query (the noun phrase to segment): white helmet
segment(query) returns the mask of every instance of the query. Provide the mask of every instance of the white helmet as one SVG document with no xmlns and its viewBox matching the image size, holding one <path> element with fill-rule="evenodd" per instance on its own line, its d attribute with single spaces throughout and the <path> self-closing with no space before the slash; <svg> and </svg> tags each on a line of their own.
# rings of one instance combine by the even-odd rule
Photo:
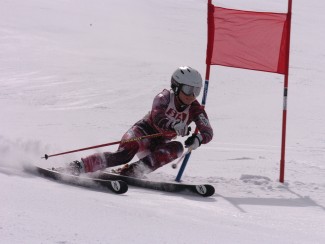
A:
<svg viewBox="0 0 325 244">
<path fill-rule="evenodd" d="M 192 95 L 199 96 L 201 88 L 203 83 L 202 78 L 199 72 L 196 70 L 188 66 L 183 66 L 185 67 L 179 67 L 173 74 L 171 78 L 171 87 L 177 96 L 181 90 L 182 91 L 187 95 Z"/>
</svg>

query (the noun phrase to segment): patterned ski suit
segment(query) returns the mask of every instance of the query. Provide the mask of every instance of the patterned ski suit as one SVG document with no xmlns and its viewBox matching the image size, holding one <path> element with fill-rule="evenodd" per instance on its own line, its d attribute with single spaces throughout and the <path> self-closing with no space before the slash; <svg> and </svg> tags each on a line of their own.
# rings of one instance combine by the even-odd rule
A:
<svg viewBox="0 0 325 244">
<path fill-rule="evenodd" d="M 151 111 L 142 119 L 137 122 L 123 135 L 122 140 L 127 140 L 141 136 L 159 133 L 170 134 L 167 136 L 163 136 L 125 143 L 121 143 L 117 151 L 113 152 L 97 153 L 82 159 L 85 168 L 85 172 L 93 172 L 108 167 L 112 167 L 127 163 L 131 161 L 135 155 L 147 166 L 145 173 L 149 173 L 181 156 L 184 150 L 181 142 L 176 141 L 172 141 L 174 136 L 170 136 L 173 132 L 176 137 L 175 131 L 172 128 L 173 123 L 177 121 L 184 121 L 188 126 L 191 122 L 195 123 L 202 137 L 202 144 L 208 143 L 213 138 L 213 131 L 210 125 L 207 114 L 196 99 L 191 105 L 185 105 L 180 102 L 178 97 L 171 91 L 165 89 L 154 98 Z"/>
</svg>

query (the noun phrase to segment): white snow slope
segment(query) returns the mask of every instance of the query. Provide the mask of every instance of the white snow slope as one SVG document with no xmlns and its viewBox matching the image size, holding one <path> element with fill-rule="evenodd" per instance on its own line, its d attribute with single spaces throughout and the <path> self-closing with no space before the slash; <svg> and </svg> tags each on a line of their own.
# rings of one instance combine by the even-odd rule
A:
<svg viewBox="0 0 325 244">
<path fill-rule="evenodd" d="M 292 39 L 291 45 L 286 166 L 285 184 L 278 183 L 279 171 L 282 113 L 283 75 L 213 66 L 206 109 L 215 131 L 213 142 L 201 147 L 193 153 L 183 178 L 184 182 L 207 182 L 215 185 L 216 193 L 213 197 L 207 198 L 161 192 L 132 187 L 123 195 L 114 195 L 101 190 L 93 190 L 62 184 L 26 173 L 22 168 L 32 164 L 56 166 L 98 151 L 115 151 L 116 147 L 104 148 L 52 158 L 46 161 L 39 158 L 46 153 L 55 153 L 118 140 L 129 127 L 149 111 L 154 96 L 164 88 L 168 87 L 171 74 L 178 66 L 189 65 L 200 70 L 204 77 L 206 42 L 206 0 L 123 0 L 58 0 L 54 1 L 34 0 L 0 0 L 0 243 L 219 243 L 325 243 L 325 76 L 324 72 L 325 54 L 324 40 L 325 2 L 318 0 L 293 0 Z M 223 7 L 249 10 L 287 12 L 287 0 L 267 0 L 233 1 L 220 0 L 213 3 Z M 173 180 L 177 172 L 168 165 L 152 173 L 149 177 Z"/>
</svg>

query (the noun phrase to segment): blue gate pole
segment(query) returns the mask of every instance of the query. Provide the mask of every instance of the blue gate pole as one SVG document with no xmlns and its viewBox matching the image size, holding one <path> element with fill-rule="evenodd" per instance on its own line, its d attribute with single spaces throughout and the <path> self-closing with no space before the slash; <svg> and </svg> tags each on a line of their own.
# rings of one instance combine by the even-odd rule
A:
<svg viewBox="0 0 325 244">
<path fill-rule="evenodd" d="M 191 155 L 191 151 L 187 152 L 183 160 L 182 164 L 176 177 L 175 181 L 180 182 L 186 166 Z M 204 92 L 202 100 L 202 106 L 204 109 L 206 102 L 207 96 L 209 83 L 210 65 L 207 65 L 206 79 L 205 82 L 204 88 Z M 198 128 L 197 127 L 194 133 L 195 134 L 199 133 L 198 132 Z"/>
</svg>

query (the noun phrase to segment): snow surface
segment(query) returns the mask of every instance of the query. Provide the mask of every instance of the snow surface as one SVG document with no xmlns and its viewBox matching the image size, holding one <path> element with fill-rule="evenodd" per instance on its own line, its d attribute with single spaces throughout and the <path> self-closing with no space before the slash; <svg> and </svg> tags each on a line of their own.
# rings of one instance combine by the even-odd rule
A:
<svg viewBox="0 0 325 244">
<path fill-rule="evenodd" d="M 61 184 L 28 173 L 22 170 L 32 164 L 47 166 L 59 165 L 95 152 L 95 150 L 53 158 L 47 161 L 40 159 L 45 153 L 54 153 L 119 140 L 122 134 L 150 109 L 153 97 L 169 84 L 170 75 L 178 66 L 189 65 L 198 69 L 204 76 L 206 41 L 206 1 L 200 0 L 123 0 L 58 0 L 54 1 L 34 0 L 0 0 L 0 187 L 0 243 L 325 243 L 325 81 L 324 14 L 325 2 L 317 0 L 293 0 L 293 9 L 288 110 L 286 167 L 285 184 L 278 183 L 280 154 L 283 84 L 282 75 L 212 66 L 209 92 L 206 109 L 215 131 L 213 142 L 201 147 L 193 153 L 183 178 L 184 182 L 209 182 L 215 186 L 216 194 L 209 198 L 160 192 L 131 187 L 125 195 L 114 195 L 101 190 L 89 190 L 79 187 Z M 236 0 L 220 0 L 213 3 L 223 7 L 260 11 L 287 12 L 287 0 Z M 152 173 L 150 177 L 173 180 L 177 172 L 168 165 Z M 101 148 L 96 151 L 115 150 L 114 146 L 110 148 Z"/>
</svg>

